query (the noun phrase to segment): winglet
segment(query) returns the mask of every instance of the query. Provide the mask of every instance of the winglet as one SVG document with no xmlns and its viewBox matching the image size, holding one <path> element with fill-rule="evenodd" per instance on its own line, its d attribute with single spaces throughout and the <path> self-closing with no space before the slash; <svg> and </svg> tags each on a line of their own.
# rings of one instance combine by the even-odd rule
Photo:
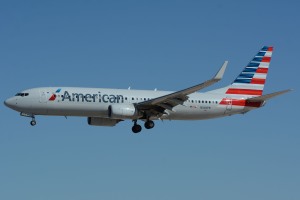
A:
<svg viewBox="0 0 300 200">
<path fill-rule="evenodd" d="M 219 80 L 221 80 L 223 76 L 227 66 L 228 62 L 229 61 L 225 61 L 222 66 L 217 73 L 214 78 L 214 79 Z"/>
</svg>

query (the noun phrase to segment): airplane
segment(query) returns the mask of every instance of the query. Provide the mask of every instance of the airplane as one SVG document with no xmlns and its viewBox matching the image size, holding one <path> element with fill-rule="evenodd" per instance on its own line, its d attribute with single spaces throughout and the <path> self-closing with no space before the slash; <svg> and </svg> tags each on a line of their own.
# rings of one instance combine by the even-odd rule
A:
<svg viewBox="0 0 300 200">
<path fill-rule="evenodd" d="M 221 80 L 228 63 L 226 60 L 214 77 L 204 82 L 185 89 L 173 92 L 169 91 L 145 90 L 119 89 L 95 88 L 65 87 L 42 87 L 25 90 L 6 100 L 4 103 L 7 107 L 19 112 L 23 116 L 32 118 L 30 123 L 32 126 L 36 125 L 35 115 L 64 116 L 74 116 L 87 117 L 87 121 L 89 125 L 102 126 L 114 126 L 120 122 L 126 120 L 133 120 L 132 133 L 141 133 L 142 127 L 138 124 L 138 120 L 144 121 L 144 127 L 151 130 L 155 125 L 153 120 L 201 120 L 247 113 L 247 112 L 264 106 L 267 100 L 290 91 L 290 89 L 263 95 L 263 91 L 273 50 L 273 46 L 264 46 L 260 50 L 237 77 L 230 85 L 217 89 L 202 93 L 196 92 Z"/>
</svg>

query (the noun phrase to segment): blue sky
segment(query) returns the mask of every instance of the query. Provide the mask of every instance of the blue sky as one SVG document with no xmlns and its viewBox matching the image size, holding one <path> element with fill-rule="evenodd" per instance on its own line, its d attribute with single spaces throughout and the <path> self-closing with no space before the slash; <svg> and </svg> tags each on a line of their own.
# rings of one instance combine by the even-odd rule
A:
<svg viewBox="0 0 300 200">
<path fill-rule="evenodd" d="M 42 86 L 67 86 L 123 88 L 171 90 L 179 90 L 204 81 L 213 76 L 225 59 L 230 61 L 223 81 L 205 90 L 218 88 L 231 82 L 260 48 L 265 45 L 274 45 L 274 52 L 265 91 L 267 93 L 293 87 L 293 92 L 269 101 L 265 107 L 246 114 L 205 121 L 171 121 L 157 122 L 155 129 L 136 135 L 131 133 L 132 122 L 123 122 L 114 128 L 88 126 L 85 118 L 37 117 L 38 126 L 31 127 L 28 120 L 1 104 L 0 149 L 0 199 L 14 200 L 67 199 L 131 199 L 205 199 L 209 200 L 222 199 L 238 200 L 283 199 L 300 199 L 300 138 L 297 124 L 299 120 L 298 91 L 300 18 L 298 1 L 250 1 L 246 2 L 226 1 L 47 1 L 0 1 L 1 101 L 24 89 Z"/>
</svg>

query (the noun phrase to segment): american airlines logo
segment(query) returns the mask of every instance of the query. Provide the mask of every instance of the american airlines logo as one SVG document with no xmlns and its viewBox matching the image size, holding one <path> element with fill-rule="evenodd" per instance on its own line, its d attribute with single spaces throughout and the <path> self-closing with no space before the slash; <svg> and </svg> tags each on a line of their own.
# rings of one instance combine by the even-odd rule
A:
<svg viewBox="0 0 300 200">
<path fill-rule="evenodd" d="M 63 96 L 62 97 L 62 101 L 77 102 L 94 102 L 113 103 L 124 103 L 124 99 L 123 95 L 104 94 L 103 94 L 100 92 L 91 94 L 89 93 L 84 93 L 86 94 L 80 93 L 70 93 L 67 91 L 65 91 Z"/>
<path fill-rule="evenodd" d="M 61 91 L 60 87 L 59 89 L 57 89 L 55 93 L 51 95 L 51 98 L 50 96 L 49 101 L 54 101 L 56 98 L 56 94 L 60 92 Z"/>
</svg>

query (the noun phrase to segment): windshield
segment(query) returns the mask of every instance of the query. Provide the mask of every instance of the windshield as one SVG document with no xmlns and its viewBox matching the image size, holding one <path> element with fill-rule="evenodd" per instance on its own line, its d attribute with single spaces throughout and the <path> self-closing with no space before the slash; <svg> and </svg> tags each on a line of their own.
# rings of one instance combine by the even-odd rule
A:
<svg viewBox="0 0 300 200">
<path fill-rule="evenodd" d="M 28 93 L 18 93 L 14 96 L 23 96 L 21 97 L 27 96 L 30 94 Z"/>
</svg>

